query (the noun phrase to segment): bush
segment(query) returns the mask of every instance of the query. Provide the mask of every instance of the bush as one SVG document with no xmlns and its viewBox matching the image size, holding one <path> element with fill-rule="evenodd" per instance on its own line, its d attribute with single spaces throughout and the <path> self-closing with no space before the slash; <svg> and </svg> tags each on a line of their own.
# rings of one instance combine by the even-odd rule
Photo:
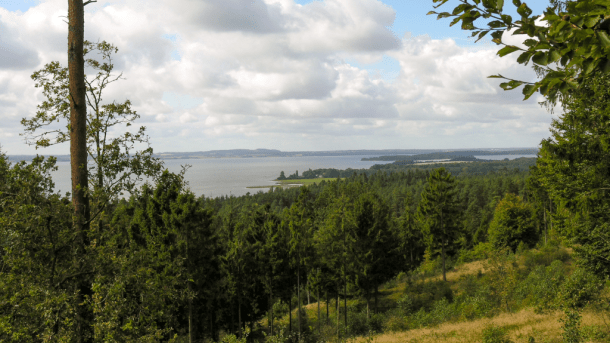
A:
<svg viewBox="0 0 610 343">
<path fill-rule="evenodd" d="M 392 314 L 388 316 L 383 324 L 383 330 L 387 332 L 396 332 L 405 331 L 409 329 L 409 326 L 407 322 L 404 317 L 396 314 Z"/>
<path fill-rule="evenodd" d="M 509 247 L 514 253 L 521 242 L 529 246 L 535 245 L 538 240 L 538 236 L 534 219 L 534 212 L 531 205 L 522 201 L 520 197 L 508 192 L 505 197 L 499 202 L 495 210 L 494 216 L 488 230 L 488 235 L 490 243 L 496 248 Z"/>
<path fill-rule="evenodd" d="M 557 308 L 557 296 L 565 279 L 566 270 L 562 262 L 557 260 L 547 267 L 540 265 L 534 268 L 528 275 L 526 279 L 519 284 L 515 292 L 516 300 L 520 301 L 523 306 L 535 306 L 535 311 L 539 313 L 543 311 Z"/>
<path fill-rule="evenodd" d="M 560 296 L 563 304 L 570 308 L 581 308 L 595 300 L 599 295 L 604 286 L 603 282 L 599 277 L 580 268 L 577 268 L 563 285 L 561 288 Z"/>
<path fill-rule="evenodd" d="M 513 343 L 509 339 L 507 334 L 507 330 L 504 328 L 498 327 L 494 325 L 491 325 L 486 327 L 483 331 L 482 336 L 482 343 Z"/>
<path fill-rule="evenodd" d="M 527 251 L 523 254 L 524 258 L 524 264 L 528 270 L 531 270 L 537 266 L 541 265 L 544 266 L 549 266 L 554 261 L 558 261 L 565 262 L 569 260 L 570 256 L 568 252 L 563 248 L 549 244 L 545 247 L 543 247 L 540 251 L 532 250 Z"/>
<path fill-rule="evenodd" d="M 465 250 L 461 251 L 458 259 L 458 263 L 464 263 L 487 259 L 489 255 L 493 248 L 492 243 L 479 243 L 478 245 L 474 246 L 472 250 Z"/>
</svg>

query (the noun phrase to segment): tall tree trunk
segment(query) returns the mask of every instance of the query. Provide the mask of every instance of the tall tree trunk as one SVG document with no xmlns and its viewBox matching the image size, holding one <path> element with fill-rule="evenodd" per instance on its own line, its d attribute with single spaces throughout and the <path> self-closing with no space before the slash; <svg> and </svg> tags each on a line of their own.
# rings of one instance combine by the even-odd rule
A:
<svg viewBox="0 0 610 343">
<path fill-rule="evenodd" d="M 317 298 L 318 316 L 318 333 L 320 336 L 321 332 L 321 321 L 320 304 L 320 291 L 318 286 L 317 293 Z"/>
<path fill-rule="evenodd" d="M 442 263 L 443 279 L 446 283 L 447 280 L 446 277 L 445 252 L 446 238 L 444 238 L 448 235 L 443 235 L 445 236 L 442 239 Z M 440 218 L 441 226 L 441 233 L 445 234 L 444 229 L 443 216 L 443 212 L 441 208 Z"/>
<path fill-rule="evenodd" d="M 442 247 L 442 265 L 443 275 L 443 279 L 446 283 L 447 280 L 446 278 L 445 261 L 445 242 L 443 242 Z"/>
<path fill-rule="evenodd" d="M 344 316 L 345 322 L 345 328 L 346 338 L 347 336 L 348 324 L 347 301 L 347 283 L 346 278 L 345 276 L 344 285 L 344 306 L 345 312 Z"/>
<path fill-rule="evenodd" d="M 74 209 L 73 225 L 77 236 L 76 244 L 77 248 L 78 272 L 84 272 L 85 248 L 87 244 L 86 232 L 88 231 L 90 215 L 89 200 L 87 196 L 88 184 L 86 121 L 86 88 L 84 80 L 84 58 L 83 54 L 84 36 L 84 7 L 83 0 L 68 0 L 68 19 L 69 23 L 68 44 L 68 59 L 70 102 L 70 146 L 72 189 L 72 201 Z M 91 287 L 86 277 L 78 277 L 78 293 L 76 299 L 76 342 L 80 343 L 91 341 L 91 328 L 88 322 L 92 315 L 86 304 L 86 296 L 91 294 Z"/>
<path fill-rule="evenodd" d="M 370 298 L 368 290 L 367 289 L 366 298 L 366 302 L 367 308 L 366 306 L 367 312 L 367 320 L 370 319 Z"/>
<path fill-rule="evenodd" d="M 273 291 L 271 287 L 270 296 L 270 315 L 271 313 L 270 320 L 270 335 L 273 336 L 273 319 L 274 321 L 273 314 Z"/>
<path fill-rule="evenodd" d="M 324 292 L 326 293 L 326 315 L 327 313 L 326 319 L 327 324 L 329 321 L 329 304 L 330 298 L 329 300 L 329 295 L 328 291 Z"/>
<path fill-rule="evenodd" d="M 297 269 L 297 306 L 298 326 L 298 337 L 299 343 L 301 340 L 301 308 L 300 287 L 300 265 Z"/>
<path fill-rule="evenodd" d="M 289 300 L 289 329 L 290 335 L 292 332 L 292 312 L 291 303 L 292 295 L 291 293 Z"/>
<path fill-rule="evenodd" d="M 242 338 L 242 327 L 241 308 L 241 294 L 238 294 L 238 325 L 239 323 L 238 330 L 238 334 L 239 338 Z"/>
<path fill-rule="evenodd" d="M 307 296 L 307 304 L 309 305 L 311 304 L 310 299 L 309 281 L 309 280 L 308 278 L 306 284 L 307 294 L 306 292 Z"/>
<path fill-rule="evenodd" d="M 193 304 L 193 299 L 189 299 L 188 304 L 188 315 L 189 335 L 189 343 L 195 343 L 196 341 L 196 334 L 195 330 L 196 330 L 194 323 Z M 189 281 L 189 290 L 192 290 L 191 284 Z"/>
<path fill-rule="evenodd" d="M 378 285 L 375 286 L 374 303 L 375 309 L 375 313 L 378 313 Z"/>
<path fill-rule="evenodd" d="M 337 331 L 337 339 L 340 340 L 340 302 L 339 293 L 340 285 L 338 282 L 337 287 L 336 309 L 336 313 Z"/>
<path fill-rule="evenodd" d="M 234 303 L 232 303 L 231 306 L 231 331 L 235 334 L 236 334 L 235 327 L 235 317 L 234 312 L 235 314 L 234 307 Z"/>
<path fill-rule="evenodd" d="M 544 244 L 546 247 L 547 241 L 547 229 L 546 212 L 546 206 L 544 206 L 543 211 L 544 225 L 545 229 L 544 234 Z"/>
</svg>

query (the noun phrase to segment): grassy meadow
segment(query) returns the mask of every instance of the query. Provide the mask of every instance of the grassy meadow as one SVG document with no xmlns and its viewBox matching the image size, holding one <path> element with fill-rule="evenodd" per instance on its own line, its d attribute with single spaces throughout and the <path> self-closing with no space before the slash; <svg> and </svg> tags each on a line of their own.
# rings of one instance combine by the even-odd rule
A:
<svg viewBox="0 0 610 343">
<path fill-rule="evenodd" d="M 307 294 L 302 295 L 303 310 L 302 314 L 304 342 L 337 342 L 341 341 L 385 343 L 394 342 L 482 342 L 486 343 L 533 342 L 555 343 L 576 341 L 564 339 L 566 315 L 560 298 L 567 286 L 577 278 L 571 249 L 556 246 L 524 251 L 504 257 L 494 256 L 474 261 L 453 263 L 447 275 L 447 282 L 442 281 L 438 260 L 428 260 L 419 269 L 409 274 L 402 273 L 379 288 L 378 303 L 379 312 L 375 313 L 372 299 L 367 320 L 366 302 L 362 297 L 348 296 L 348 333 L 345 335 L 344 300 L 340 298 L 340 314 L 339 327 L 341 338 L 337 337 L 337 312 L 336 299 L 331 299 L 327 310 L 326 296 L 322 295 L 319 307 L 314 294 L 310 294 L 310 303 L 307 305 Z M 610 289 L 606 283 L 595 297 L 578 311 L 580 317 L 578 327 L 580 342 L 610 342 L 610 317 L 607 305 L 610 298 Z M 288 335 L 297 336 L 297 319 L 296 298 L 293 298 L 292 334 L 288 333 L 290 325 L 287 304 L 275 305 L 274 332 L 282 332 L 276 337 L 285 340 Z M 268 317 L 260 323 L 263 331 L 269 331 Z"/>
</svg>

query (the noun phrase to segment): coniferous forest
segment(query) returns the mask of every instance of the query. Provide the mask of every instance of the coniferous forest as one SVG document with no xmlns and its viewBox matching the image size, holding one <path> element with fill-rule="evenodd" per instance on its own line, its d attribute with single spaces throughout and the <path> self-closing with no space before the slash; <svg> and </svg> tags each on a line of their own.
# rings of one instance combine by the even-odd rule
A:
<svg viewBox="0 0 610 343">
<path fill-rule="evenodd" d="M 56 194 L 51 174 L 56 168 L 53 156 L 13 163 L 0 151 L 0 342 L 268 342 L 272 343 L 364 341 L 369 342 L 610 342 L 610 80 L 607 57 L 610 53 L 610 3 L 604 0 L 552 1 L 543 17 L 535 15 L 524 2 L 512 0 L 520 19 L 504 13 L 504 0 L 464 0 L 450 12 L 435 13 L 439 19 L 450 18 L 479 39 L 489 34 L 499 46 L 499 57 L 519 51 L 518 64 L 532 63 L 539 78 L 533 83 L 498 76 L 505 91 L 521 87 L 525 99 L 538 92 L 549 109 L 561 108 L 561 115 L 551 123 L 550 137 L 541 141 L 537 159 L 421 165 L 410 163 L 379 165 L 366 170 L 308 169 L 303 177 L 334 178 L 298 188 L 277 188 L 240 197 L 199 198 L 188 189 L 186 166 L 180 173 L 170 173 L 154 155 L 144 126 L 120 135 L 109 134 L 116 128 L 127 128 L 139 118 L 129 102 L 102 102 L 106 86 L 121 79 L 113 70 L 112 57 L 119 49 L 106 41 L 92 43 L 84 40 L 84 6 L 95 1 L 69 0 L 68 67 L 54 61 L 31 75 L 45 99 L 35 115 L 22 120 L 26 142 L 41 148 L 60 143 L 70 143 L 72 193 Z M 520 47 L 502 42 L 503 32 L 530 36 Z M 474 26 L 477 19 L 490 19 L 485 28 Z M 432 0 L 438 9 L 448 0 Z M 48 126 L 60 121 L 64 127 Z"/>
</svg>

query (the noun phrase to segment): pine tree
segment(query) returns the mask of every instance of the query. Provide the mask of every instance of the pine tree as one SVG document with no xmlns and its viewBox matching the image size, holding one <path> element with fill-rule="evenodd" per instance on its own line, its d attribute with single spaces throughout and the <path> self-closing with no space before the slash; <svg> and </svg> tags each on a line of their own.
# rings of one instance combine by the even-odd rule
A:
<svg viewBox="0 0 610 343">
<path fill-rule="evenodd" d="M 421 195 L 422 199 L 418 207 L 418 211 L 424 220 L 430 240 L 431 248 L 440 248 L 441 252 L 443 275 L 443 280 L 446 281 L 446 256 L 449 249 L 453 247 L 459 234 L 459 228 L 460 216 L 457 199 L 457 194 L 455 182 L 455 178 L 443 168 L 437 168 L 430 175 L 427 183 Z"/>
</svg>

